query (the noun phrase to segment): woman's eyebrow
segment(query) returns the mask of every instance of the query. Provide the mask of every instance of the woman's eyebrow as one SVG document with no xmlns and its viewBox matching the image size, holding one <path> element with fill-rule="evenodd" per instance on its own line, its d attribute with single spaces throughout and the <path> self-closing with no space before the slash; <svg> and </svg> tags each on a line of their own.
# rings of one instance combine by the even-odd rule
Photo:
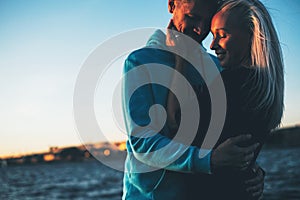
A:
<svg viewBox="0 0 300 200">
<path fill-rule="evenodd" d="M 228 28 L 223 27 L 215 29 L 217 31 L 222 31 L 229 32 L 229 30 L 227 29 Z"/>
</svg>

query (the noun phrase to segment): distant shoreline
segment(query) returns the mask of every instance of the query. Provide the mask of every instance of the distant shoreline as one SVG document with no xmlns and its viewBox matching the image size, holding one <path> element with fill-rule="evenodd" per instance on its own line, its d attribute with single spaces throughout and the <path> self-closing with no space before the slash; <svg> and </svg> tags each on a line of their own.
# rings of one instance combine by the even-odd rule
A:
<svg viewBox="0 0 300 200">
<path fill-rule="evenodd" d="M 124 155 L 125 147 L 125 141 L 123 142 L 116 142 L 111 144 L 107 142 L 98 143 L 94 144 L 89 144 L 62 148 L 56 147 L 50 147 L 48 152 L 39 153 L 35 153 L 27 155 L 12 156 L 4 158 L 0 158 L 0 166 L 4 167 L 14 165 L 34 164 L 47 163 L 57 163 L 83 161 L 97 160 L 95 157 L 100 158 L 104 160 L 115 160 L 120 158 L 120 155 Z"/>
<path fill-rule="evenodd" d="M 0 166 L 5 167 L 5 166 L 25 164 L 47 163 L 58 162 L 83 161 L 94 160 L 94 155 L 111 159 L 118 158 L 120 154 L 125 152 L 126 148 L 125 141 L 110 144 L 109 142 L 105 142 L 94 144 L 84 145 L 69 147 L 62 148 L 54 147 L 50 147 L 49 152 L 37 153 L 26 155 L 12 156 L 4 158 L 0 158 Z M 293 126 L 295 127 L 282 128 L 272 131 L 263 148 L 265 149 L 278 148 L 287 148 L 300 147 L 300 126 Z"/>
<path fill-rule="evenodd" d="M 281 128 L 273 131 L 270 136 L 267 140 L 265 146 L 268 147 L 274 147 L 278 148 L 289 147 L 300 147 L 300 126 L 293 126 L 295 127 Z"/>
</svg>

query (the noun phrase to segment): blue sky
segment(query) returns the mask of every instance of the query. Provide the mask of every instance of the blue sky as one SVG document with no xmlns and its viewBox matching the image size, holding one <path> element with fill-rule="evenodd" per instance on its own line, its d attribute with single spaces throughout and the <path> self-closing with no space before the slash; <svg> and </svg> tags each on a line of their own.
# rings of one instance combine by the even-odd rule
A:
<svg viewBox="0 0 300 200">
<path fill-rule="evenodd" d="M 51 146 L 58 146 L 71 145 L 80 143 L 73 118 L 73 92 L 77 76 L 84 61 L 97 46 L 114 35 L 133 29 L 147 27 L 166 27 L 171 16 L 167 11 L 167 0 L 155 0 L 151 1 L 133 0 L 129 1 L 91 0 L 0 0 L 0 106 L 1 110 L 0 115 L 0 155 L 14 154 L 47 150 Z M 300 115 L 298 111 L 300 99 L 299 87 L 300 83 L 300 74 L 298 49 L 300 42 L 299 34 L 300 4 L 299 0 L 263 0 L 265 4 L 269 9 L 277 28 L 282 45 L 286 67 L 285 114 L 283 121 L 283 126 L 289 126 L 300 123 Z M 124 136 L 114 132 L 111 137 L 116 140 L 125 138 Z M 208 49 L 211 39 L 211 35 L 204 44 Z M 117 62 L 121 69 L 121 62 Z"/>
</svg>

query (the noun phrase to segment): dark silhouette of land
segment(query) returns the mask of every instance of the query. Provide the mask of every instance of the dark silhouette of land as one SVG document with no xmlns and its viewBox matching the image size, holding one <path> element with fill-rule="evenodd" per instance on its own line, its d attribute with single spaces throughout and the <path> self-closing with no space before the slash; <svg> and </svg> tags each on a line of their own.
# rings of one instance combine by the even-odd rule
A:
<svg viewBox="0 0 300 200">
<path fill-rule="evenodd" d="M 51 147 L 48 152 L 39 153 L 28 155 L 18 156 L 14 156 L 6 158 L 0 158 L 0 166 L 4 167 L 12 165 L 27 164 L 47 163 L 58 162 L 65 162 L 84 161 L 95 160 L 94 156 L 107 158 L 116 159 L 120 158 L 120 154 L 124 154 L 125 149 L 125 142 L 117 142 L 112 144 L 107 142 L 102 143 L 92 144 L 77 146 L 67 147 L 63 148 L 55 147 Z M 265 145 L 265 148 L 281 148 L 296 147 L 300 147 L 300 126 L 295 126 L 293 127 L 283 128 L 275 130 L 271 133 Z"/>
<path fill-rule="evenodd" d="M 37 153 L 28 155 L 16 156 L 9 157 L 4 159 L 4 158 L 0 159 L 0 166 L 4 167 L 13 165 L 28 164 L 48 163 L 59 162 L 66 162 L 87 161 L 96 159 L 94 156 L 99 157 L 104 157 L 110 159 L 118 159 L 118 155 L 122 152 L 124 153 L 125 147 L 125 142 L 118 142 L 111 144 L 107 142 L 102 143 L 90 144 L 78 146 L 66 147 L 62 148 L 56 147 L 50 147 L 48 152 Z"/>
<path fill-rule="evenodd" d="M 267 147 L 283 148 L 290 147 L 300 147 L 300 125 L 296 125 L 296 126 L 285 128 L 281 128 L 273 131 L 267 141 L 266 146 Z"/>
</svg>

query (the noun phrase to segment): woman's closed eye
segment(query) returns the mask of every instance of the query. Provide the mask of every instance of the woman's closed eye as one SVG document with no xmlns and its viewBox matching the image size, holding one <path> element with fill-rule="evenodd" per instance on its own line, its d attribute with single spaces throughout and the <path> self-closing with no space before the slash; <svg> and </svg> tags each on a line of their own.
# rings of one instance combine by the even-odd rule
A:
<svg viewBox="0 0 300 200">
<path fill-rule="evenodd" d="M 228 35 L 224 32 L 223 31 L 221 32 L 218 31 L 218 32 L 211 34 L 213 35 L 213 39 L 217 39 L 226 38 L 227 36 Z"/>
</svg>

